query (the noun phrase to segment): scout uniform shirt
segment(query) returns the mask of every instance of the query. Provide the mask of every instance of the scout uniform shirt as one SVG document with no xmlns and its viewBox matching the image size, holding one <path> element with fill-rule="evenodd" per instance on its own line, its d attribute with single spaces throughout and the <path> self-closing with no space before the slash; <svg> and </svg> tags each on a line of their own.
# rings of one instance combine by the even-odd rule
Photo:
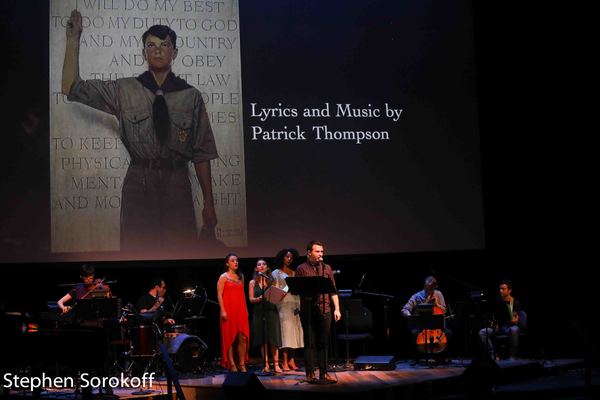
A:
<svg viewBox="0 0 600 400">
<path fill-rule="evenodd" d="M 119 136 L 130 154 L 131 162 L 123 183 L 121 205 L 121 250 L 159 250 L 167 248 L 175 250 L 193 247 L 197 235 L 191 189 L 187 165 L 188 161 L 195 163 L 207 162 L 218 157 L 214 138 L 204 103 L 199 91 L 170 72 L 160 89 L 167 106 L 169 118 L 168 131 L 162 145 L 159 139 L 153 122 L 153 105 L 156 95 L 149 87 L 157 86 L 152 74 L 148 71 L 136 78 L 125 78 L 112 81 L 91 80 L 75 82 L 68 96 L 68 100 L 82 103 L 115 116 L 119 123 Z"/>
</svg>

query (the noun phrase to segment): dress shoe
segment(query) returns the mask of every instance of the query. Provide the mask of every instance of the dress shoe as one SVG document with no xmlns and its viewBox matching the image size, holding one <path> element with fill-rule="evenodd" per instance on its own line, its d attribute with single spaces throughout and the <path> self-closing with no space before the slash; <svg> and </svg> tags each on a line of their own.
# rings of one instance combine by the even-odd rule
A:
<svg viewBox="0 0 600 400">
<path fill-rule="evenodd" d="M 315 375 L 314 371 L 310 371 L 309 373 L 307 370 L 306 374 L 306 378 L 309 383 L 316 381 Z"/>
<path fill-rule="evenodd" d="M 321 381 L 330 382 L 336 382 L 336 380 L 331 377 L 328 373 L 321 373 L 320 375 L 320 379 Z"/>
</svg>

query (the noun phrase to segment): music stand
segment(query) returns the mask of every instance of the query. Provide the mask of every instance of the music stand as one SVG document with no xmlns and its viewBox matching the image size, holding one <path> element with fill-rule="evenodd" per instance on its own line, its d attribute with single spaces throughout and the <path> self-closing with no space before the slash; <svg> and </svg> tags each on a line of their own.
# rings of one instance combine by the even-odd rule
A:
<svg viewBox="0 0 600 400">
<path fill-rule="evenodd" d="M 119 317 L 120 305 L 120 299 L 115 297 L 111 298 L 93 298 L 81 299 L 77 301 L 77 305 L 75 309 L 75 319 L 80 321 L 85 320 L 112 319 L 116 319 Z"/>
<path fill-rule="evenodd" d="M 337 293 L 337 292 L 330 278 L 319 276 L 312 276 L 310 277 L 287 277 L 285 280 L 289 288 L 289 292 L 292 294 L 299 295 L 305 298 L 311 303 L 314 295 L 323 295 Z M 312 305 L 308 311 L 308 325 L 309 333 L 312 334 L 311 325 L 312 315 Z M 330 381 L 321 379 L 323 380 L 316 380 L 308 383 L 326 384 L 337 383 L 337 381 Z M 325 366 L 328 367 L 327 353 L 327 349 L 325 349 Z"/>
<path fill-rule="evenodd" d="M 180 298 L 175 307 L 175 310 L 173 314 L 173 318 L 177 320 L 184 319 L 196 316 L 200 316 L 204 309 L 204 302 L 198 295 L 193 297 L 186 297 Z"/>
<path fill-rule="evenodd" d="M 430 330 L 440 330 L 444 331 L 444 315 L 442 314 L 434 315 L 433 313 L 427 312 L 425 307 L 422 308 L 426 311 L 419 310 L 421 314 L 410 316 L 409 319 L 409 326 L 411 330 L 416 330 L 420 332 Z M 433 340 L 426 336 L 426 342 L 425 346 L 428 366 L 431 367 L 431 362 L 433 358 Z"/>
</svg>

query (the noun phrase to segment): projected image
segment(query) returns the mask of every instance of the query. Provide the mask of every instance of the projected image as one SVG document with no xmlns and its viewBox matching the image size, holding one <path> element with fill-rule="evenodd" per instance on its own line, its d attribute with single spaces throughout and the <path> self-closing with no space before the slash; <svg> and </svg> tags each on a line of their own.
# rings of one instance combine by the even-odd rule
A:
<svg viewBox="0 0 600 400">
<path fill-rule="evenodd" d="M 51 107 L 51 166 L 52 252 L 121 251 L 127 257 L 155 251 L 163 256 L 198 253 L 202 243 L 244 247 L 246 241 L 243 166 L 243 144 L 241 140 L 241 112 L 238 14 L 233 2 L 219 2 L 210 7 L 187 9 L 192 5 L 166 2 L 141 3 L 113 2 L 110 8 L 102 2 L 79 1 L 77 10 L 67 11 L 72 2 L 52 1 L 51 6 L 50 29 L 51 88 L 56 89 Z M 223 188 L 218 185 L 220 175 L 237 173 L 236 187 Z M 237 192 L 236 202 L 219 202 L 232 189 Z M 240 160 L 234 165 L 222 161 L 232 158 Z"/>
<path fill-rule="evenodd" d="M 241 257 L 264 257 L 280 248 L 299 247 L 315 237 L 327 243 L 330 254 L 361 254 L 479 249 L 485 248 L 472 11 L 471 1 L 433 2 L 409 0 L 368 3 L 357 0 L 316 1 L 268 0 L 263 1 L 115 0 L 50 0 L 50 7 L 32 6 L 34 13 L 49 22 L 49 29 L 25 34 L 24 40 L 12 41 L 15 81 L 27 82 L 30 76 L 48 76 L 48 83 L 31 84 L 31 98 L 49 99 L 33 110 L 49 109 L 49 115 L 36 114 L 34 119 L 47 130 L 49 160 L 39 157 L 43 175 L 50 178 L 49 193 L 36 194 L 48 203 L 34 208 L 49 209 L 49 223 L 30 211 L 10 214 L 15 201 L 3 200 L 0 238 L 4 258 L 20 261 L 29 258 L 28 245 L 18 229 L 49 230 L 48 246 L 35 254 L 39 260 L 74 261 L 137 259 L 210 259 L 233 251 Z M 29 51 L 32 42 L 48 52 L 49 65 L 18 58 Z M 26 168 L 11 168 L 17 172 L 14 181 L 27 187 Z M 32 108 L 25 98 L 15 112 L 26 117 Z M 8 37 L 20 37 L 16 22 L 8 26 Z M 15 194 L 11 197 L 24 205 L 35 203 Z M 28 165 L 30 158 L 25 152 L 19 165 Z M 22 90 L 16 82 L 7 91 Z"/>
</svg>

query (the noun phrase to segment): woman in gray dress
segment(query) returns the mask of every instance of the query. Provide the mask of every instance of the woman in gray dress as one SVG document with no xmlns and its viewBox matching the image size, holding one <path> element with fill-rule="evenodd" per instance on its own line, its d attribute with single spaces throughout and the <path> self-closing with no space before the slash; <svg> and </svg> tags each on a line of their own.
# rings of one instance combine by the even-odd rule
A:
<svg viewBox="0 0 600 400">
<path fill-rule="evenodd" d="M 277 305 L 281 327 L 281 339 L 282 367 L 283 371 L 290 370 L 298 370 L 294 360 L 294 354 L 296 349 L 304 347 L 303 332 L 299 314 L 300 306 L 300 299 L 298 295 L 294 295 L 287 293 Z M 272 274 L 274 280 L 279 288 L 287 292 L 288 288 L 285 278 L 294 276 L 295 272 L 296 262 L 299 256 L 297 250 L 293 249 L 284 249 L 279 251 L 275 258 L 275 266 L 278 267 Z"/>
</svg>

